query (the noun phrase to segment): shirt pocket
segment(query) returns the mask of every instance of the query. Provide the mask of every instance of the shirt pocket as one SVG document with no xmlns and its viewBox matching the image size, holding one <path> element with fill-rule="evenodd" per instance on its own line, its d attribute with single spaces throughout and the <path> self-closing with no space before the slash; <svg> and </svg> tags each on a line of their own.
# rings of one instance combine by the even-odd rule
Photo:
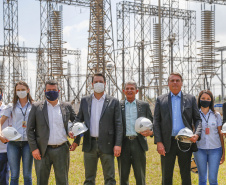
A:
<svg viewBox="0 0 226 185">
<path fill-rule="evenodd" d="M 209 123 L 209 126 L 212 127 L 216 127 L 217 126 L 217 122 L 215 121 L 213 121 Z"/>
</svg>

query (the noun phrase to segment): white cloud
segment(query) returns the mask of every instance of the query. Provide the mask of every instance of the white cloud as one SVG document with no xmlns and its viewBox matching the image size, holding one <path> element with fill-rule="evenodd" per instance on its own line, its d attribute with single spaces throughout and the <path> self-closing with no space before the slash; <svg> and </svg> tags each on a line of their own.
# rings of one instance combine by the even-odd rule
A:
<svg viewBox="0 0 226 185">
<path fill-rule="evenodd" d="M 64 32 L 65 36 L 69 37 L 76 32 L 80 32 L 84 31 L 82 32 L 86 31 L 87 33 L 89 25 L 89 20 L 85 20 L 77 24 L 75 24 L 71 26 L 66 26 L 63 30 L 63 34 Z"/>
</svg>

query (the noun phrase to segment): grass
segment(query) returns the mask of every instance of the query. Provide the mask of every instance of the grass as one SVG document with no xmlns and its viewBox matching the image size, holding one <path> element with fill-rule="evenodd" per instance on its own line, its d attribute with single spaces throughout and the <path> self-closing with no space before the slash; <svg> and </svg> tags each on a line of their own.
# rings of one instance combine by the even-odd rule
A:
<svg viewBox="0 0 226 185">
<path fill-rule="evenodd" d="M 147 158 L 146 177 L 146 184 L 149 185 L 160 185 L 161 183 L 161 172 L 160 157 L 156 150 L 156 145 L 153 144 L 153 138 L 148 138 L 149 148 L 148 152 L 146 154 Z M 79 146 L 75 151 L 70 153 L 71 154 L 70 158 L 69 183 L 71 185 L 82 185 L 84 181 L 84 170 L 83 159 L 82 146 Z M 226 165 L 224 162 L 224 164 L 220 166 L 219 173 L 218 177 L 219 185 L 223 185 L 226 184 Z M 173 184 L 176 185 L 180 185 L 181 183 L 179 168 L 177 162 L 176 163 L 174 171 Z M 99 185 L 103 185 L 104 183 L 101 165 L 99 161 L 98 166 L 98 168 L 96 180 L 96 184 Z M 52 185 L 56 185 L 53 170 L 52 168 L 51 174 L 49 180 L 49 184 Z M 198 175 L 193 173 L 192 174 L 192 184 L 198 184 Z M 115 163 L 116 173 L 115 173 L 117 184 L 119 184 L 119 177 L 118 172 L 117 161 L 115 158 Z M 135 181 L 132 169 L 131 168 L 130 179 L 130 185 L 136 185 Z M 32 177 L 33 179 L 33 184 L 36 184 L 36 177 L 34 167 L 33 165 Z M 23 184 L 23 180 L 22 171 L 21 169 L 20 176 L 20 180 L 19 184 Z"/>
</svg>

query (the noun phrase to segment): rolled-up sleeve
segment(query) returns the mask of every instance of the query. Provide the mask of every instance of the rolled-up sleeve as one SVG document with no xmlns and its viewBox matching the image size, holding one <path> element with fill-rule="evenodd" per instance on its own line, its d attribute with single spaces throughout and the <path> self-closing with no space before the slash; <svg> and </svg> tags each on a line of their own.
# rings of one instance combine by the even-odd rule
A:
<svg viewBox="0 0 226 185">
<path fill-rule="evenodd" d="M 7 105 L 3 110 L 2 116 L 3 115 L 7 117 L 10 117 L 12 113 L 13 108 L 12 105 Z"/>
<path fill-rule="evenodd" d="M 220 113 L 217 112 L 216 114 L 217 118 L 217 126 L 222 126 L 222 121 Z"/>
</svg>

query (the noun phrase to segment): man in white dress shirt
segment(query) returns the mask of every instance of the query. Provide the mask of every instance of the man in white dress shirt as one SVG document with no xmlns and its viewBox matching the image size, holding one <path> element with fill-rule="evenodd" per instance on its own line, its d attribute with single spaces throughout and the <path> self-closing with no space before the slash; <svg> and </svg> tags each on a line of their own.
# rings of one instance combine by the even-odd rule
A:
<svg viewBox="0 0 226 185">
<path fill-rule="evenodd" d="M 27 130 L 27 134 L 28 140 L 33 156 L 35 160 L 35 166 L 37 178 L 37 185 L 47 185 L 51 168 L 52 164 L 53 166 L 57 185 L 68 185 L 69 157 L 69 148 L 74 149 L 70 145 L 67 139 L 68 131 L 68 125 L 69 119 L 72 123 L 74 120 L 76 115 L 71 105 L 67 103 L 63 102 L 59 102 L 58 98 L 59 92 L 58 83 L 54 80 L 50 80 L 46 82 L 45 89 L 45 93 L 47 100 L 43 102 L 34 103 L 31 110 L 28 121 Z"/>
<path fill-rule="evenodd" d="M 119 157 L 121 152 L 121 147 L 123 131 L 119 101 L 115 98 L 105 94 L 104 92 L 106 83 L 104 74 L 99 73 L 95 73 L 92 79 L 92 84 L 94 88 L 94 93 L 89 96 L 83 97 L 81 101 L 79 112 L 75 121 L 84 122 L 89 130 L 84 133 L 83 146 L 84 157 L 85 175 L 85 185 L 94 185 L 96 176 L 98 159 L 100 158 L 102 165 L 103 172 L 104 176 L 104 185 L 115 185 L 116 183 L 115 179 L 114 156 Z M 72 145 L 74 149 L 80 143 L 76 141 Z M 76 139 L 79 141 L 79 135 Z"/>
</svg>

